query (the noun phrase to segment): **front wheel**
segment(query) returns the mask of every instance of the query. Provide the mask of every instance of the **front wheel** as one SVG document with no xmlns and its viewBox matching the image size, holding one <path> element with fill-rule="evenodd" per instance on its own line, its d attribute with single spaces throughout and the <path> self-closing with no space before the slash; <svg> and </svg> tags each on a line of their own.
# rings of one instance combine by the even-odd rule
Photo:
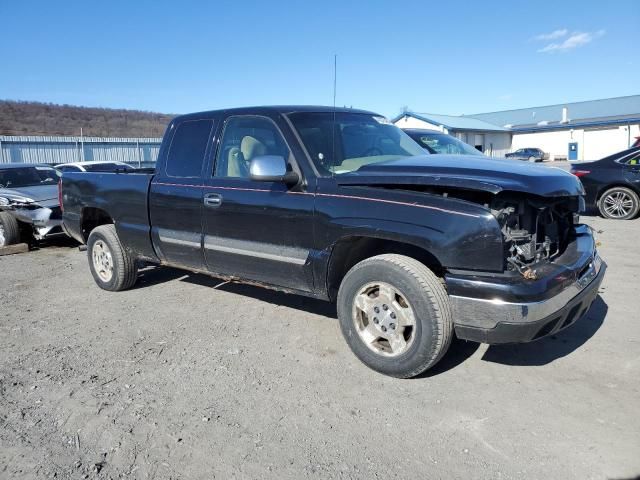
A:
<svg viewBox="0 0 640 480">
<path fill-rule="evenodd" d="M 640 201 L 638 195 L 631 189 L 624 187 L 615 187 L 605 191 L 598 202 L 598 208 L 602 216 L 610 219 L 627 220 L 636 217 L 640 209 Z"/>
<path fill-rule="evenodd" d="M 370 368 L 387 375 L 400 378 L 414 377 L 430 368 L 440 360 L 449 347 L 453 334 L 452 316 L 447 294 L 441 282 L 430 269 L 415 259 L 397 254 L 384 254 L 367 259 L 357 264 L 347 273 L 340 286 L 337 303 L 339 319 L 343 335 L 354 354 Z"/>
<path fill-rule="evenodd" d="M 99 226 L 90 232 L 87 244 L 88 258 L 91 272 L 95 281 L 100 288 L 110 291 L 119 291 L 129 289 L 135 284 L 137 277 L 137 267 L 135 259 L 122 247 L 113 224 Z"/>
<path fill-rule="evenodd" d="M 536 157 L 532 156 L 530 156 L 528 160 L 530 161 L 528 162 L 535 162 L 537 161 Z"/>
<path fill-rule="evenodd" d="M 19 243 L 20 239 L 20 229 L 19 224 L 15 217 L 11 213 L 2 211 L 0 214 L 0 247 L 2 247 L 14 244 Z"/>
</svg>

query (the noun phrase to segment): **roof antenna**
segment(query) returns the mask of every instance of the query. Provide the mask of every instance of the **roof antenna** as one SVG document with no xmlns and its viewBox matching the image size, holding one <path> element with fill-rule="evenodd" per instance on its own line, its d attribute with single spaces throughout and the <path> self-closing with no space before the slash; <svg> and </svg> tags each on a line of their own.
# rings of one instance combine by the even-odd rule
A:
<svg viewBox="0 0 640 480">
<path fill-rule="evenodd" d="M 337 81 L 337 54 L 334 54 L 334 71 L 333 92 L 333 104 L 334 110 L 335 112 L 336 101 Z"/>
<path fill-rule="evenodd" d="M 332 170 L 332 177 L 335 169 L 336 162 L 335 151 L 336 153 L 335 144 L 336 116 L 336 102 L 337 80 L 337 54 L 334 54 L 334 68 L 333 91 L 333 111 L 332 134 L 332 154 L 331 163 L 333 167 Z"/>
</svg>

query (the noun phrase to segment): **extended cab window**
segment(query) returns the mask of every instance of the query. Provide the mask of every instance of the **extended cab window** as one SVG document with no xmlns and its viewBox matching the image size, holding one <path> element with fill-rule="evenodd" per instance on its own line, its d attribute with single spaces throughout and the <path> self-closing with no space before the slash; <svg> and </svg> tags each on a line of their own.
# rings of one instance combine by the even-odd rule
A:
<svg viewBox="0 0 640 480">
<path fill-rule="evenodd" d="M 201 173 L 202 165 L 212 125 L 212 120 L 191 120 L 180 123 L 176 129 L 169 150 L 167 157 L 166 174 L 173 177 L 199 177 Z"/>
<path fill-rule="evenodd" d="M 217 155 L 215 176 L 220 177 L 243 178 L 249 178 L 249 167 L 252 160 L 258 156 L 267 155 L 276 155 L 288 159 L 289 155 L 289 150 L 279 131 L 273 122 L 266 118 L 250 116 L 236 116 L 228 119 L 225 126 L 220 147 Z"/>
</svg>

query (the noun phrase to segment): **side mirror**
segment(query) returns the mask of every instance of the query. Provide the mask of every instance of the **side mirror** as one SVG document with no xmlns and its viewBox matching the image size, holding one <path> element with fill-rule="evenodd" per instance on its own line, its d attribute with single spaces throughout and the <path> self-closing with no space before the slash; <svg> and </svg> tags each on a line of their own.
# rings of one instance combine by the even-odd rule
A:
<svg viewBox="0 0 640 480">
<path fill-rule="evenodd" d="M 292 171 L 287 171 L 287 164 L 284 157 L 275 155 L 262 155 L 254 158 L 250 164 L 250 179 L 254 181 L 275 182 L 283 182 L 287 184 L 294 184 L 299 181 L 299 177 L 297 173 Z"/>
</svg>

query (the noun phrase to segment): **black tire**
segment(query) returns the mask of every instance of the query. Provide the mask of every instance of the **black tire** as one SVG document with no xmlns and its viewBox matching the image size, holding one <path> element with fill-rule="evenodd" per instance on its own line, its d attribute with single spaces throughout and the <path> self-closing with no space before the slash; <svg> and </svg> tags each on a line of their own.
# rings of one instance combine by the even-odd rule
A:
<svg viewBox="0 0 640 480">
<path fill-rule="evenodd" d="M 636 192 L 626 187 L 613 187 L 604 192 L 599 199 L 597 204 L 599 212 L 604 218 L 620 220 L 627 220 L 635 218 L 640 210 L 640 200 Z M 627 211 L 624 213 L 613 210 L 612 211 L 610 203 L 608 206 L 608 199 L 612 199 L 616 197 L 618 196 L 629 200 L 631 204 Z"/>
<path fill-rule="evenodd" d="M 20 242 L 20 226 L 15 216 L 8 212 L 0 212 L 0 227 L 2 230 L 0 237 L 0 247 L 2 247 L 15 244 Z"/>
<path fill-rule="evenodd" d="M 91 272 L 96 283 L 101 288 L 108 291 L 122 291 L 130 288 L 136 283 L 137 277 L 137 268 L 136 259 L 125 250 L 119 240 L 113 224 L 98 226 L 90 233 L 87 244 L 88 259 Z M 112 265 L 110 277 L 102 274 L 98 271 L 94 257 L 98 250 L 103 253 L 107 251 L 110 256 L 109 264 Z"/>
<path fill-rule="evenodd" d="M 411 378 L 434 366 L 446 352 L 451 342 L 453 334 L 452 315 L 448 297 L 442 282 L 430 269 L 420 262 L 412 258 L 396 254 L 383 254 L 362 261 L 354 266 L 346 275 L 340 285 L 337 302 L 338 315 L 343 336 L 353 352 L 364 364 L 381 373 L 398 378 Z M 406 297 L 415 318 L 415 325 L 412 340 L 405 351 L 397 356 L 386 356 L 375 351 L 365 343 L 358 332 L 354 306 L 357 297 L 367 285 L 376 282 L 383 282 L 392 286 Z"/>
</svg>

